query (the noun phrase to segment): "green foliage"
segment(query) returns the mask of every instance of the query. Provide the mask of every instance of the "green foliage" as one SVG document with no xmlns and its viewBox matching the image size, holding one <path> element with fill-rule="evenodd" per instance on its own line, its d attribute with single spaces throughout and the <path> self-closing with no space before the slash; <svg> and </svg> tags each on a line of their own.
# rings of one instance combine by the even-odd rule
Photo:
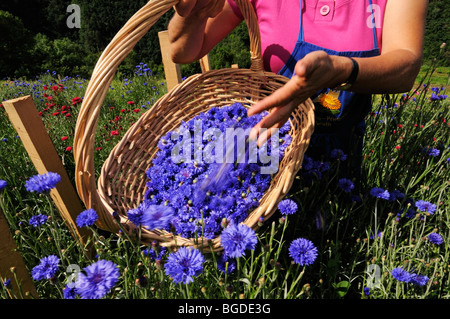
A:
<svg viewBox="0 0 450 319">
<path fill-rule="evenodd" d="M 81 29 L 71 29 L 66 26 L 66 21 L 70 14 L 66 10 L 71 1 L 45 0 L 18 0 L 0 2 L 0 9 L 11 13 L 14 17 L 1 13 L 0 31 L 4 36 L 1 45 L 9 49 L 0 51 L 0 77 L 24 76 L 29 78 L 33 77 L 45 66 L 53 70 L 62 65 L 76 65 L 76 69 L 64 68 L 64 75 L 89 77 L 98 56 L 128 19 L 148 1 L 144 0 L 128 2 L 123 1 L 81 0 L 77 2 L 81 10 Z M 243 23 L 209 53 L 212 69 L 225 68 L 237 63 L 242 68 L 247 68 L 250 64 L 248 35 L 246 25 Z M 449 33 L 450 10 L 445 0 L 430 0 L 427 19 L 424 54 L 425 63 L 428 63 L 439 50 L 440 44 L 450 42 Z M 155 68 L 161 64 L 161 55 L 157 33 L 166 29 L 174 10 L 170 10 L 153 24 L 149 31 L 137 44 L 134 50 L 135 57 L 128 59 L 131 65 L 139 61 L 146 61 Z M 187 76 L 200 72 L 200 67 L 198 63 L 182 66 L 182 76 Z M 439 61 L 439 66 L 449 66 L 450 61 L 449 50 Z M 58 51 L 56 56 L 40 54 L 39 50 L 46 45 L 48 52 Z M 43 43 L 42 34 L 48 38 L 48 43 Z M 34 49 L 36 36 L 39 41 Z M 64 55 L 64 62 L 57 62 Z M 61 39 L 62 43 L 54 43 L 57 39 Z M 20 42 L 20 46 L 14 45 Z"/>
<path fill-rule="evenodd" d="M 409 298 L 449 299 L 450 295 L 449 259 L 450 255 L 450 204 L 448 196 L 450 173 L 450 150 L 449 101 L 441 87 L 434 87 L 428 74 L 416 89 L 405 95 L 376 96 L 372 113 L 368 117 L 363 166 L 363 180 L 360 187 L 348 193 L 339 188 L 339 169 L 346 161 L 332 161 L 328 169 L 307 179 L 300 173 L 287 197 L 296 201 L 299 209 L 296 214 L 283 217 L 278 211 L 258 228 L 258 247 L 236 260 L 236 271 L 226 275 L 216 267 L 219 254 L 205 254 L 204 271 L 189 285 L 174 284 L 163 268 L 167 253 L 157 262 L 141 252 L 147 247 L 123 235 L 108 234 L 94 227 L 92 243 L 100 259 L 110 260 L 118 265 L 121 275 L 118 283 L 106 298 L 129 299 L 239 299 L 294 299 L 367 298 L 376 299 Z M 39 263 L 40 258 L 54 254 L 62 259 L 56 281 L 34 281 L 41 298 L 62 298 L 62 289 L 71 278 L 70 265 L 84 268 L 92 263 L 84 255 L 84 249 L 75 242 L 49 197 L 28 193 L 24 187 L 26 180 L 36 173 L 28 155 L 4 111 L 0 106 L 0 152 L 4 155 L 0 164 L 0 180 L 7 180 L 8 186 L 0 192 L 0 204 L 21 254 L 29 270 Z M 9 99 L 28 94 L 32 96 L 51 139 L 73 182 L 74 162 L 72 151 L 75 124 L 80 104 L 73 104 L 73 98 L 83 97 L 88 81 L 78 77 L 59 77 L 49 70 L 33 81 L 15 80 L 1 81 L 2 99 Z M 149 66 L 139 63 L 130 73 L 119 72 L 112 82 L 100 114 L 94 152 L 97 176 L 107 156 L 136 119 L 167 91 L 163 77 L 149 70 Z M 298 237 L 308 238 L 318 247 L 318 258 L 311 266 L 301 266 L 292 263 L 288 249 L 291 242 Z M 429 280 L 423 287 L 395 280 L 390 273 L 396 266 L 428 276 Z M 393 200 L 384 200 L 370 195 L 371 188 L 376 186 L 390 191 L 399 190 L 406 196 Z M 40 213 L 54 217 L 41 228 L 33 228 L 28 221 L 30 217 Z M 420 212 L 414 205 L 414 200 L 426 200 L 436 205 L 434 214 Z M 445 239 L 442 245 L 433 244 L 426 236 L 436 231 Z M 10 290 L 0 284 L 0 298 L 14 298 Z M 439 155 L 429 155 L 426 150 L 431 148 L 439 150 Z"/>
<path fill-rule="evenodd" d="M 2 35 L 2 39 L 0 43 L 0 75 L 5 76 L 19 76 L 24 73 L 27 73 L 27 69 L 29 66 L 24 62 L 30 58 L 29 51 L 33 44 L 32 34 L 25 27 L 20 19 L 5 11 L 0 11 L 0 31 Z"/>
<path fill-rule="evenodd" d="M 448 46 L 450 42 L 450 7 L 447 0 L 431 0 L 429 3 L 426 24 L 425 40 L 424 53 L 425 61 L 430 62 L 431 59 L 438 56 L 441 45 L 445 42 Z M 440 56 L 438 63 L 441 67 L 450 66 L 450 52 L 448 49 L 445 54 Z"/>
<path fill-rule="evenodd" d="M 31 52 L 35 73 L 39 70 L 48 70 L 55 71 L 60 74 L 86 75 L 90 72 L 94 65 L 92 60 L 92 55 L 87 52 L 84 47 L 68 38 L 64 38 L 52 40 L 45 35 L 40 33 L 35 36 L 35 44 Z"/>
<path fill-rule="evenodd" d="M 232 64 L 237 64 L 241 68 L 250 68 L 250 44 L 248 32 L 245 22 L 243 22 L 235 29 L 220 43 L 211 51 L 211 69 L 230 68 Z"/>
</svg>

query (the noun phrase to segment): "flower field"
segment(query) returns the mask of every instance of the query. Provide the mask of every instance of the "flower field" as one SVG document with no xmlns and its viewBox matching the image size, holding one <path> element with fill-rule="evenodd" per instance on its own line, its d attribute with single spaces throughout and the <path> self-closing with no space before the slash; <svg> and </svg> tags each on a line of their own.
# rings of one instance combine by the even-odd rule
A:
<svg viewBox="0 0 450 319">
<path fill-rule="evenodd" d="M 56 299 L 86 298 L 127 299 L 328 299 L 346 298 L 369 299 L 448 299 L 450 295 L 450 198 L 450 105 L 445 86 L 434 84 L 433 72 L 428 72 L 409 94 L 374 96 L 373 110 L 368 116 L 361 181 L 346 179 L 341 173 L 348 157 L 337 149 L 329 162 L 314 161 L 306 157 L 289 195 L 279 204 L 277 212 L 256 231 L 228 220 L 222 214 L 212 229 L 223 236 L 224 252 L 208 253 L 193 249 L 170 250 L 156 244 L 144 246 L 122 234 L 111 234 L 97 229 L 93 224 L 97 217 L 95 211 L 87 210 L 78 216 L 77 226 L 93 229 L 92 244 L 97 252 L 95 260 L 84 259 L 83 248 L 73 239 L 47 192 L 59 181 L 55 175 L 38 176 L 4 109 L 0 107 L 0 205 L 41 298 Z M 32 96 L 46 128 L 69 175 L 73 180 L 74 164 L 72 148 L 76 120 L 88 79 L 63 77 L 48 71 L 31 80 L 1 80 L 0 97 L 2 101 L 26 95 Z M 95 161 L 98 176 L 102 163 L 129 127 L 167 91 L 163 77 L 154 73 L 141 62 L 133 74 L 117 74 L 111 85 L 100 116 L 96 140 Z M 12 272 L 10 277 L 1 278 L 0 299 L 19 298 L 9 287 L 15 276 Z M 128 215 L 144 228 L 145 213 L 135 210 Z M 185 169 L 174 178 L 186 185 L 193 183 Z M 250 199 L 251 185 L 239 190 L 240 199 Z M 157 199 L 161 191 L 155 184 L 153 197 Z M 160 174 L 158 181 L 164 181 L 164 174 L 156 169 L 152 174 Z M 216 205 L 226 206 L 225 200 Z"/>
</svg>

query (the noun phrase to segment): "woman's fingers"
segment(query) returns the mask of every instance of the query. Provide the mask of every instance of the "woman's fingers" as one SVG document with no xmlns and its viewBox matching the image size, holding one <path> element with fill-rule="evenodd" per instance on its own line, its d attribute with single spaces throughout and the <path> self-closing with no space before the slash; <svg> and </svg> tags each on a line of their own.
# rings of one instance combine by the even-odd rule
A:
<svg viewBox="0 0 450 319">
<path fill-rule="evenodd" d="M 280 128 L 288 121 L 290 117 L 292 112 L 298 104 L 295 100 L 284 106 L 276 107 L 272 108 L 271 112 L 266 116 L 258 123 L 254 126 L 250 132 L 249 137 L 252 141 L 257 139 L 257 145 L 260 146 L 269 138 Z"/>
<path fill-rule="evenodd" d="M 299 92 L 299 80 L 294 75 L 285 85 L 278 89 L 270 95 L 259 101 L 252 106 L 248 111 L 248 115 L 251 116 L 262 112 L 263 111 L 267 111 L 273 107 L 286 105 L 294 99 Z"/>
</svg>

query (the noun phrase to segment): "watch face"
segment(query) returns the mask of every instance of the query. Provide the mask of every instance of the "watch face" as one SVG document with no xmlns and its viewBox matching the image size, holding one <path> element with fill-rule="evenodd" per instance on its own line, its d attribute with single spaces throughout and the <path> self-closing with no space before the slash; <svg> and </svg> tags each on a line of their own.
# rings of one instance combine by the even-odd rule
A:
<svg viewBox="0 0 450 319">
<path fill-rule="evenodd" d="M 352 84 L 348 83 L 344 83 L 340 85 L 336 88 L 339 90 L 346 90 L 350 88 Z"/>
</svg>

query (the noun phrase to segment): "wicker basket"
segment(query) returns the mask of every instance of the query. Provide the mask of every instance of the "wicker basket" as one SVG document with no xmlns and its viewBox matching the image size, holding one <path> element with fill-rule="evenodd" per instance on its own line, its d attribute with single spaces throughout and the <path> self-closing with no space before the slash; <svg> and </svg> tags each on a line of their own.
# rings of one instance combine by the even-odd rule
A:
<svg viewBox="0 0 450 319">
<path fill-rule="evenodd" d="M 238 69 L 232 68 L 208 71 L 204 73 L 191 76 L 158 100 L 150 110 L 143 114 L 116 145 L 103 165 L 97 182 L 94 171 L 94 140 L 99 115 L 106 94 L 119 65 L 154 23 L 178 2 L 177 0 L 151 0 L 132 17 L 118 33 L 105 50 L 97 63 L 86 91 L 77 121 L 73 148 L 76 167 L 75 182 L 78 193 L 87 208 L 94 208 L 100 216 L 96 226 L 111 232 L 125 231 L 132 235 L 137 228 L 127 218 L 127 211 L 138 206 L 143 201 L 146 190 L 146 172 L 158 150 L 157 144 L 160 138 L 168 132 L 178 127 L 182 121 L 186 121 L 214 106 L 219 107 L 238 102 L 250 106 L 282 86 L 288 81 L 286 77 L 263 71 L 259 31 L 255 12 L 248 0 L 236 0 L 246 20 L 250 35 L 251 69 Z M 287 194 L 302 163 L 314 126 L 314 106 L 310 99 L 298 106 L 291 119 L 291 142 L 267 191 L 261 199 L 258 207 L 252 211 L 244 223 L 248 226 L 256 230 L 259 218 L 267 219 L 276 211 L 278 202 Z M 164 231 L 142 229 L 141 240 L 145 245 L 157 240 L 162 246 L 194 246 L 207 251 L 221 250 L 220 237 L 210 240 L 183 238 Z"/>
</svg>

